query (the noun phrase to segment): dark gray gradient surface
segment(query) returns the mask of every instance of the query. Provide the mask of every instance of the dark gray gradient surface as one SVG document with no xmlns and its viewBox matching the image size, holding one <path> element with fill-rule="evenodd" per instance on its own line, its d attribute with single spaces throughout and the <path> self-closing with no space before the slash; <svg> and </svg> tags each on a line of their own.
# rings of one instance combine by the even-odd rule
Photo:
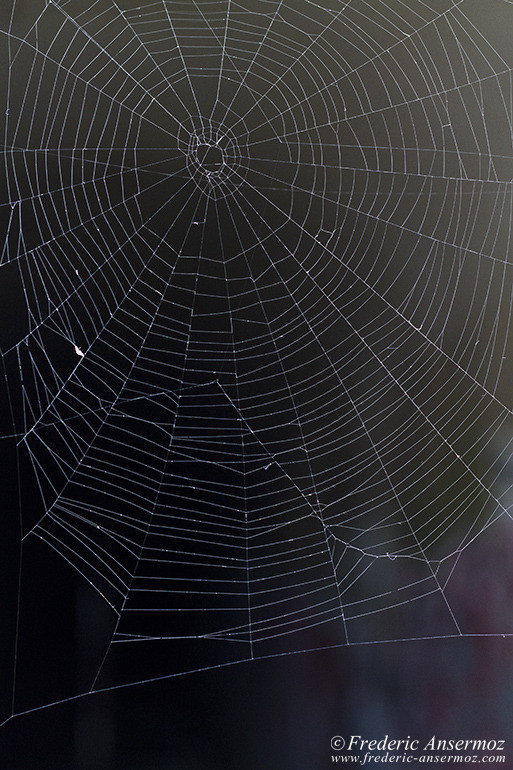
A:
<svg viewBox="0 0 513 770">
<path fill-rule="evenodd" d="M 2 167 L 0 298 L 3 507 L 2 731 L 8 768 L 323 768 L 332 764 L 332 735 L 506 739 L 511 755 L 513 595 L 511 460 L 513 429 L 511 186 L 513 177 L 511 36 L 513 5 L 505 0 L 319 0 L 193 0 L 142 4 L 131 0 L 7 0 L 0 10 Z"/>
</svg>

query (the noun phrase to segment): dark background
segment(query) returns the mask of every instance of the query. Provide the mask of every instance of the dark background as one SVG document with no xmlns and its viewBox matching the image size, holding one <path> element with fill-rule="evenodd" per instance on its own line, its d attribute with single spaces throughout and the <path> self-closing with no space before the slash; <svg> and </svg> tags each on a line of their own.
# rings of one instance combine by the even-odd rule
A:
<svg viewBox="0 0 513 770">
<path fill-rule="evenodd" d="M 356 643 L 346 646 L 341 622 L 306 629 L 299 637 L 262 647 L 261 659 L 249 661 L 247 649 L 235 653 L 218 640 L 205 645 L 183 640 L 163 645 L 154 641 L 106 657 L 97 693 L 81 695 L 91 689 L 113 632 L 113 615 L 95 590 L 36 536 L 25 539 L 20 570 L 20 532 L 36 522 L 44 509 L 26 454 L 15 446 L 23 416 L 17 379 L 17 361 L 7 354 L 0 377 L 2 498 L 1 580 L 3 615 L 1 646 L 3 715 L 17 714 L 1 726 L 1 766 L 7 768 L 166 770 L 264 770 L 319 770 L 331 765 L 330 737 L 360 733 L 364 738 L 479 738 L 507 740 L 507 768 L 513 768 L 513 569 L 511 527 L 506 517 L 485 531 L 461 557 L 447 593 L 464 635 L 458 637 L 435 599 L 411 603 L 402 611 L 354 622 Z M 340 232 L 334 250 L 349 249 L 356 263 L 373 261 L 382 232 L 370 234 L 359 218 L 339 220 L 337 206 L 321 207 L 320 198 L 359 196 L 357 206 L 378 206 L 380 195 L 397 195 L 374 182 L 363 193 L 349 175 L 313 181 L 306 170 L 300 183 L 318 196 L 295 196 L 291 211 L 308 223 L 323 220 L 327 232 Z M 472 292 L 489 288 L 490 307 L 504 285 L 501 273 L 469 273 L 458 298 L 472 322 L 466 327 L 459 307 L 451 308 L 446 343 L 452 352 L 470 342 L 480 321 L 481 338 L 487 341 L 498 328 L 509 351 L 508 306 L 503 303 L 497 324 L 493 315 L 481 318 Z M 6 352 L 30 327 L 18 269 L 7 263 L 0 268 L 2 310 L 1 347 Z M 467 0 L 463 8 L 496 50 L 506 57 L 513 21 L 512 8 L 498 0 L 485 5 Z M 484 98 L 496 178 L 510 184 L 511 143 L 505 119 L 509 109 L 494 91 Z M 295 115 L 290 124 L 272 122 L 273 131 L 262 135 L 262 146 L 273 154 L 273 175 L 284 180 L 282 188 L 269 193 L 277 204 L 289 205 L 290 162 L 301 159 L 274 145 L 275 134 L 292 128 L 328 106 L 307 99 L 310 114 Z M 466 191 L 458 191 L 458 202 L 475 225 L 474 238 L 486 252 L 488 225 L 497 236 L 491 253 L 505 258 L 509 213 L 500 218 L 495 209 L 475 208 Z M 219 308 L 202 260 L 216 244 L 226 256 L 236 254 L 238 248 L 209 221 L 205 226 L 207 248 L 201 248 L 190 272 L 203 271 L 205 296 L 199 327 Z M 278 230 L 294 252 L 307 252 L 314 263 L 325 254 L 286 226 L 269 205 L 263 222 L 256 219 L 257 236 Z M 440 191 L 435 190 L 410 211 L 413 189 L 401 202 L 403 220 L 429 213 L 422 227 L 431 234 L 447 224 L 440 220 Z M 44 342 L 63 377 L 75 361 L 72 348 L 51 330 Z M 513 373 L 507 365 L 500 371 L 493 355 L 485 384 L 509 404 Z M 459 147 L 472 147 L 470 124 L 481 125 L 472 111 L 466 124 L 462 104 L 444 106 L 460 126 Z M 411 240 L 394 241 L 387 230 L 383 253 L 389 260 L 399 243 L 399 253 L 414 252 L 413 271 L 426 256 Z M 495 458 L 509 447 L 510 423 L 476 463 L 491 469 Z M 266 250 L 253 247 L 246 252 L 258 281 L 269 269 Z M 229 384 L 235 354 L 229 345 L 218 350 L 222 378 Z M 458 179 L 462 172 L 446 137 L 443 173 Z M 361 321 L 380 331 L 379 305 L 366 300 Z M 15 29 L 31 22 L 38 9 L 25 3 L 16 4 Z M 269 172 L 263 149 L 248 173 L 248 181 L 258 185 L 259 172 Z M 372 163 L 371 155 L 356 146 L 347 150 L 347 164 Z M 385 142 L 390 125 L 361 136 L 361 144 Z M 194 248 L 184 224 L 177 224 L 170 241 Z M 159 173 L 172 173 L 174 160 L 155 150 Z M 486 181 L 491 178 L 484 152 L 478 166 L 465 168 Z M 144 198 L 141 214 L 164 201 L 169 190 Z M 199 353 L 184 380 L 202 384 Z M 394 561 L 396 579 L 413 583 L 417 575 Z M 379 591 L 382 574 L 376 573 L 357 598 Z M 43 236 L 29 218 L 24 236 L 34 245 Z M 468 46 L 477 79 L 486 77 L 481 58 Z M 483 529 L 478 494 L 464 524 L 474 517 Z M 432 467 L 424 490 L 428 502 L 438 481 Z M 394 291 L 407 293 L 413 279 L 407 275 L 394 283 Z M 359 374 L 344 371 L 345 382 L 358 394 Z M 316 367 L 308 352 L 296 352 L 297 365 Z M 485 435 L 493 416 L 485 414 L 473 433 Z M 1 29 L 9 28 L 10 1 L 0 10 Z M 170 208 L 153 222 L 157 233 L 164 232 Z M 489 72 L 498 72 L 503 66 L 487 48 Z M 369 78 L 369 99 L 380 100 L 380 86 Z M 25 62 L 10 85 L 15 90 L 29 69 Z M 440 404 L 449 412 L 458 399 L 440 394 Z M 278 368 L 270 376 L 269 390 L 281 388 Z M 221 201 L 219 219 L 230 234 L 228 214 Z M 431 294 L 442 308 L 444 271 L 441 284 Z M 417 86 L 422 77 L 407 70 L 408 59 L 397 58 Z M 212 281 L 223 275 L 221 263 L 211 263 Z M 234 259 L 233 283 L 244 280 L 237 271 L 246 269 Z M 261 321 L 256 318 L 244 333 L 249 341 Z M 350 287 L 345 302 L 351 308 L 359 293 Z M 422 146 L 426 125 L 412 121 L 420 130 L 415 140 Z M 442 175 L 441 157 L 436 156 L 430 170 Z M 508 467 L 500 478 L 501 491 L 510 484 Z M 432 2 L 427 6 L 441 13 L 450 3 Z M 429 318 L 429 295 L 417 305 Z M 471 432 L 472 418 L 462 417 L 462 432 Z M 248 118 L 249 129 L 263 120 L 259 112 Z M 456 478 L 445 462 L 443 483 Z M 2 34 L 2 63 L 8 61 L 6 38 Z M 121 216 L 128 227 L 135 213 L 127 209 Z M 356 112 L 355 95 L 347 94 L 348 109 Z M 320 131 L 314 139 L 329 145 L 329 135 Z M 446 236 L 463 242 L 465 234 L 455 230 Z M 286 5 L 294 11 L 307 7 L 297 0 Z M 287 264 L 277 242 L 273 254 Z M 372 1 L 368 6 L 376 14 L 383 4 Z M 69 211 L 78 224 L 84 211 Z M 258 237 L 241 227 L 245 237 L 256 242 Z M 452 533 L 437 548 L 450 548 Z M 308 8 L 319 25 L 323 14 Z M 439 368 L 436 383 L 444 380 L 444 369 Z M 269 349 L 262 358 L 272 367 Z M 222 478 L 229 485 L 233 477 L 227 472 Z M 337 12 L 336 2 L 322 5 Z M 477 109 L 470 97 L 464 107 Z M 306 45 L 299 32 L 295 44 Z M 443 41 L 454 54 L 450 37 Z M 285 81 L 293 92 L 297 82 Z M 305 164 L 313 159 L 306 148 Z M 28 187 L 34 170 L 24 180 Z M 413 355 L 407 343 L 404 355 Z"/>
</svg>

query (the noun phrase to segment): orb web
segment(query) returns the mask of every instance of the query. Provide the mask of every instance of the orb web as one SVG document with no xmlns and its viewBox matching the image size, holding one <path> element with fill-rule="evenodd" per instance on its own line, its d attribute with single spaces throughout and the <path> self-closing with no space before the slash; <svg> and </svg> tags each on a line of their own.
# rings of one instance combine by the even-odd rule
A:
<svg viewBox="0 0 513 770">
<path fill-rule="evenodd" d="M 513 11 L 500 0 L 485 20 L 471 0 L 372 0 L 223 0 L 151 3 L 12 0 L 2 33 L 8 53 L 8 87 L 3 125 L 4 225 L 0 273 L 14 318 L 2 333 L 2 351 L 12 423 L 4 432 L 20 457 L 22 544 L 37 539 L 48 549 L 48 559 L 62 559 L 109 605 L 113 627 L 89 689 L 110 688 L 104 660 L 131 655 L 126 681 L 135 681 L 303 649 L 433 636 L 512 632 L 510 621 L 477 628 L 460 594 L 467 556 L 483 538 L 511 538 L 511 281 L 512 80 L 509 48 L 499 32 Z"/>
</svg>

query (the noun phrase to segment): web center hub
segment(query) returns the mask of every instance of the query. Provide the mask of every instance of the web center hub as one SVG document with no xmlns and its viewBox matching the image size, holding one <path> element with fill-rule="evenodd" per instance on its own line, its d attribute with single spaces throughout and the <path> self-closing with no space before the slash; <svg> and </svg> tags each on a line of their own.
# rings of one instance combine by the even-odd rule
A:
<svg viewBox="0 0 513 770">
<path fill-rule="evenodd" d="M 218 145 L 213 144 L 202 143 L 198 145 L 196 152 L 199 163 L 203 170 L 209 173 L 215 173 L 220 171 L 225 162 L 224 151 Z"/>
</svg>

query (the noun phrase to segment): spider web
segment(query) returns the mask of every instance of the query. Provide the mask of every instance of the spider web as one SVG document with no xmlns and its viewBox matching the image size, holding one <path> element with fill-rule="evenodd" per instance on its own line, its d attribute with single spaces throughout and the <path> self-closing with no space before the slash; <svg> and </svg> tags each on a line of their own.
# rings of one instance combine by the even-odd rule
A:
<svg viewBox="0 0 513 770">
<path fill-rule="evenodd" d="M 137 4 L 128 0 L 14 0 L 2 28 L 9 63 L 2 151 L 5 174 L 0 276 L 11 320 L 2 331 L 2 356 L 12 423 L 4 432 L 18 452 L 22 544 L 37 538 L 87 580 L 113 612 L 112 632 L 89 689 L 112 687 L 103 661 L 128 654 L 130 682 L 319 646 L 511 631 L 511 626 L 475 628 L 460 607 L 456 588 L 462 558 L 484 537 L 510 538 L 511 376 L 511 302 L 512 72 L 507 40 L 500 37 L 513 12 L 503 0 L 492 0 L 485 20 L 473 0 L 319 0 L 194 0 Z M 166 670 L 154 649 L 170 651 Z"/>
</svg>

